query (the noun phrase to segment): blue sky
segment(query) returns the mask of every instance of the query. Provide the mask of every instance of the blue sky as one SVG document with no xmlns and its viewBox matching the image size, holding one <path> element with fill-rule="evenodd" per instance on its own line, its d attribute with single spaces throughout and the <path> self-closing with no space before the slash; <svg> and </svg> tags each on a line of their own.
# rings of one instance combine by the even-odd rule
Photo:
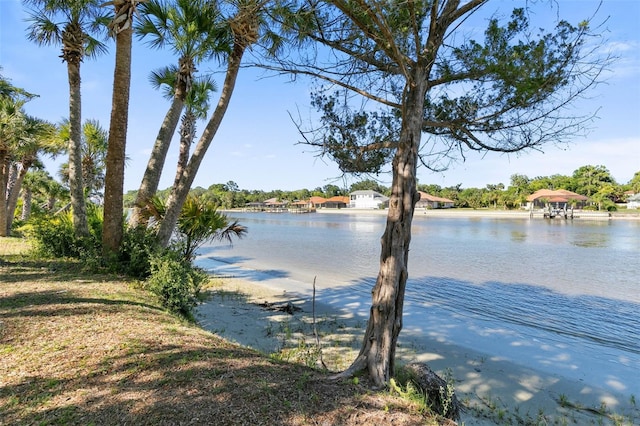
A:
<svg viewBox="0 0 640 426">
<path fill-rule="evenodd" d="M 582 165 L 604 165 L 619 183 L 627 183 L 640 168 L 640 0 L 604 0 L 596 17 L 597 22 L 607 20 L 603 27 L 608 49 L 619 58 L 605 75 L 606 81 L 589 94 L 591 98 L 576 105 L 576 114 L 598 110 L 598 118 L 587 138 L 575 138 L 567 147 L 545 146 L 544 153 L 534 152 L 506 156 L 498 154 L 468 155 L 466 161 L 453 164 L 446 172 L 434 173 L 422 168 L 418 174 L 420 183 L 448 186 L 460 184 L 464 187 L 483 187 L 487 184 L 509 183 L 510 176 L 517 173 L 532 177 L 556 174 L 570 175 Z M 241 189 L 282 190 L 311 189 L 329 184 L 344 185 L 337 167 L 327 159 L 320 159 L 308 148 L 297 144 L 300 138 L 289 114 L 307 119 L 313 112 L 309 106 L 309 81 L 291 83 L 283 77 L 265 77 L 260 71 L 244 69 L 241 73 L 227 114 L 193 185 L 206 187 L 215 183 L 236 182 Z M 55 122 L 68 115 L 68 89 L 66 66 L 59 58 L 59 47 L 40 47 L 26 40 L 26 15 L 19 0 L 0 0 L 0 64 L 3 76 L 14 84 L 40 96 L 26 105 L 29 114 Z M 152 51 L 140 41 L 134 40 L 131 96 L 127 149 L 129 160 L 125 174 L 125 190 L 138 189 L 150 150 L 169 103 L 147 83 L 151 70 L 176 62 L 168 52 Z M 110 53 L 95 60 L 86 60 L 82 66 L 83 119 L 97 119 L 107 130 L 110 113 L 114 46 L 110 44 Z M 600 2 L 589 0 L 559 0 L 561 17 L 575 23 L 591 16 Z M 161 184 L 163 189 L 173 181 L 177 148 L 170 152 Z M 508 14 L 515 2 L 498 0 L 488 4 L 491 11 L 498 9 Z M 221 70 L 213 63 L 200 65 L 200 71 Z M 390 185 L 390 175 L 380 175 L 381 184 Z M 57 163 L 48 161 L 50 173 L 56 174 Z M 223 74 L 214 74 L 218 86 L 222 84 Z M 206 123 L 200 122 L 197 129 L 202 129 Z"/>
</svg>

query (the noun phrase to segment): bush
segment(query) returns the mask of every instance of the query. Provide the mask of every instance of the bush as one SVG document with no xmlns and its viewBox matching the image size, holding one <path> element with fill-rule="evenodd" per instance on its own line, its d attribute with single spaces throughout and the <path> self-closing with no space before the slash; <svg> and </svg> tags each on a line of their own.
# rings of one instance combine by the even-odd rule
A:
<svg viewBox="0 0 640 426">
<path fill-rule="evenodd" d="M 196 305 L 202 286 L 208 279 L 207 274 L 200 269 L 192 266 L 190 262 L 184 260 L 178 252 L 171 250 L 167 250 L 150 255 L 151 274 L 145 283 L 145 287 L 159 298 L 162 305 L 171 311 L 182 315 L 188 318 L 192 317 L 193 309 Z"/>
<path fill-rule="evenodd" d="M 151 275 L 151 266 L 150 259 L 152 255 L 160 251 L 155 235 L 151 230 L 131 228 L 127 227 L 124 231 L 123 238 L 118 257 L 118 270 L 123 273 L 129 276 L 141 279 L 145 279 Z"/>
<path fill-rule="evenodd" d="M 57 215 L 53 217 L 39 219 L 34 221 L 22 229 L 25 233 L 33 242 L 34 251 L 39 255 L 45 257 L 49 257 L 62 258 L 67 257 L 90 260 L 94 262 L 100 256 L 100 237 L 94 226 L 90 229 L 90 235 L 86 237 L 76 237 L 74 232 L 71 213 L 70 212 Z"/>
</svg>

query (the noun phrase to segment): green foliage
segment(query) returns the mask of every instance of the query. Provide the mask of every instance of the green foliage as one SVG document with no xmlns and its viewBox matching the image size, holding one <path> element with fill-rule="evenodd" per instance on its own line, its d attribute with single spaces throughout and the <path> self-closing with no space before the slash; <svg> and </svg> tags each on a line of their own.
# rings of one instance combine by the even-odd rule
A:
<svg viewBox="0 0 640 426">
<path fill-rule="evenodd" d="M 135 201 L 137 194 L 138 190 L 128 190 L 123 196 L 123 204 L 125 209 L 133 208 L 135 205 Z"/>
<path fill-rule="evenodd" d="M 451 419 L 459 418 L 460 405 L 455 395 L 454 379 L 451 370 L 446 370 L 445 375 L 440 384 L 437 388 L 425 389 L 421 388 L 416 379 L 414 372 L 404 367 L 401 367 L 396 370 L 396 377 L 390 379 L 389 385 L 391 393 L 395 393 L 408 400 L 416 404 L 422 412 L 432 412 Z"/>
<path fill-rule="evenodd" d="M 475 188 L 467 188 L 462 191 L 459 195 L 459 207 L 469 207 L 475 209 L 483 207 L 487 203 L 483 203 L 483 194 L 484 190 Z"/>
<path fill-rule="evenodd" d="M 635 193 L 640 193 L 640 171 L 639 171 L 634 174 L 634 175 L 632 179 L 628 182 L 629 189 Z"/>
<path fill-rule="evenodd" d="M 236 221 L 230 221 L 227 216 L 217 211 L 216 203 L 208 200 L 203 196 L 195 195 L 192 191 L 184 202 L 177 224 L 178 240 L 176 244 L 186 261 L 192 261 L 197 249 L 206 242 L 215 240 L 220 241 L 227 240 L 230 244 L 234 237 L 241 238 L 247 233 L 247 228 L 241 225 Z M 152 199 L 150 207 L 151 214 L 159 223 L 165 215 L 165 201 L 157 196 Z"/>
<path fill-rule="evenodd" d="M 300 338 L 296 347 L 282 349 L 278 352 L 270 355 L 271 359 L 278 361 L 299 363 L 311 368 L 317 368 L 321 361 L 322 356 L 320 348 L 316 345 L 307 343 L 304 338 Z M 285 336 L 287 340 L 292 336 Z"/>
<path fill-rule="evenodd" d="M 53 216 L 37 218 L 20 229 L 32 242 L 35 253 L 40 256 L 62 258 L 66 257 L 77 258 L 93 262 L 100 257 L 101 225 L 101 211 L 96 208 L 89 208 L 87 211 L 90 234 L 86 237 L 77 237 L 74 232 L 71 211 L 66 212 Z"/>
<path fill-rule="evenodd" d="M 371 190 L 375 191 L 384 195 L 390 195 L 390 188 L 388 188 L 383 186 L 378 182 L 370 179 L 366 179 L 361 181 L 353 183 L 350 187 L 350 192 L 361 190 Z"/>
<path fill-rule="evenodd" d="M 428 407 L 426 395 L 422 392 L 410 381 L 408 381 L 403 385 L 399 383 L 392 377 L 389 382 L 390 390 L 392 394 L 396 394 L 403 398 L 411 401 L 417 404 L 421 407 L 423 411 L 428 411 Z"/>
<path fill-rule="evenodd" d="M 384 112 L 353 111 L 348 102 L 347 96 L 340 93 L 327 95 L 320 91 L 312 94 L 312 99 L 311 103 L 322 115 L 320 119 L 322 126 L 316 141 L 309 144 L 319 147 L 323 155 L 327 155 L 335 161 L 342 172 L 355 174 L 370 173 L 379 174 L 395 153 L 395 145 L 399 137 L 400 127 L 399 117 L 396 111 Z"/>
<path fill-rule="evenodd" d="M 195 251 L 203 244 L 208 241 L 215 240 L 226 240 L 231 244 L 233 236 L 240 238 L 246 234 L 247 229 L 236 221 L 230 222 L 226 215 L 217 212 L 215 205 L 198 197 L 189 196 L 184 203 L 178 222 L 178 229 L 183 238 L 182 239 L 184 250 L 184 258 L 191 261 L 195 255 Z"/>
<path fill-rule="evenodd" d="M 151 273 L 151 264 L 150 260 L 151 256 L 159 250 L 159 246 L 156 241 L 155 234 L 150 230 L 134 228 L 125 228 L 123 236 L 123 240 L 120 249 L 118 259 L 118 269 L 122 272 L 132 277 L 139 278 L 147 278 Z"/>
<path fill-rule="evenodd" d="M 180 254 L 173 250 L 167 250 L 154 253 L 150 256 L 151 276 L 145 281 L 145 288 L 157 296 L 163 306 L 172 312 L 182 315 L 188 318 L 192 317 L 193 308 L 196 304 L 203 284 L 209 279 L 207 274 L 199 268 L 193 267 L 191 263 L 182 258 Z"/>
<path fill-rule="evenodd" d="M 154 233 L 150 230 L 124 229 L 123 243 L 117 256 L 105 266 L 110 269 L 137 278 L 148 278 L 144 287 L 158 296 L 163 306 L 175 313 L 190 317 L 203 284 L 208 280 L 208 275 L 201 270 L 192 266 L 189 260 L 184 258 L 184 252 L 175 248 L 161 251 L 156 242 Z M 81 259 L 86 266 L 96 268 L 104 266 L 101 247 L 102 210 L 94 206 L 87 209 L 90 235 L 84 238 L 75 236 L 71 213 L 67 212 L 50 217 L 33 220 L 21 229 L 32 241 L 35 253 L 39 256 L 61 258 L 67 257 Z"/>
<path fill-rule="evenodd" d="M 583 166 L 574 171 L 573 176 L 576 187 L 576 192 L 583 194 L 589 197 L 599 192 L 604 185 L 609 184 L 614 184 L 615 182 L 607 168 L 601 165 L 596 166 L 589 165 Z"/>
<path fill-rule="evenodd" d="M 517 209 L 525 204 L 527 196 L 540 189 L 566 189 L 586 196 L 586 191 L 581 187 L 573 176 L 556 174 L 531 178 L 521 174 L 513 174 L 509 183 L 488 184 L 486 188 L 462 188 L 461 184 L 444 188 L 434 184 L 419 184 L 418 189 L 432 195 L 453 200 L 456 207 L 495 208 Z M 249 202 L 260 202 L 272 198 L 287 200 L 306 199 L 314 195 L 328 198 L 335 195 L 346 195 L 357 190 L 373 190 L 384 195 L 390 196 L 390 188 L 383 186 L 380 182 L 370 179 L 361 179 L 342 189 L 334 185 L 315 188 L 312 192 L 306 189 L 288 191 L 278 190 L 266 191 L 241 189 L 233 182 L 213 184 L 206 189 L 198 191 L 194 189 L 192 193 L 198 192 L 198 197 L 219 207 L 230 208 L 242 207 Z M 602 192 L 607 187 L 606 195 L 611 201 L 624 202 L 624 190 L 640 192 L 640 172 L 637 172 L 633 179 L 625 185 L 620 185 L 610 182 L 601 182 L 596 185 L 597 192 Z M 597 169 L 602 166 L 584 166 L 577 170 Z M 130 194 L 124 198 L 130 200 L 134 199 L 134 194 Z M 165 194 L 167 190 L 159 191 L 159 194 Z M 493 194 L 486 194 L 488 190 Z"/>
<path fill-rule="evenodd" d="M 123 235 L 123 240 L 118 256 L 113 258 L 112 262 L 104 263 L 101 247 L 101 237 L 103 220 L 102 209 L 91 204 L 87 208 L 87 217 L 90 233 L 88 237 L 75 237 L 71 211 L 52 216 L 35 217 L 17 231 L 25 234 L 32 241 L 35 254 L 39 256 L 58 258 L 77 258 L 82 260 L 86 266 L 105 267 L 113 271 L 137 278 L 146 278 L 151 274 L 150 258 L 158 249 L 154 234 L 149 230 L 138 230 L 126 228 Z"/>
</svg>

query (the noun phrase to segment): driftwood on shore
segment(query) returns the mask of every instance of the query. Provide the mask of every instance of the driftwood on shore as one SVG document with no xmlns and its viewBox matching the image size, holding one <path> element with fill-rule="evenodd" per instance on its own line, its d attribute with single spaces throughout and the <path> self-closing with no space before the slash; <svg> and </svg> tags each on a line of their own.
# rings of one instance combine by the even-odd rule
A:
<svg viewBox="0 0 640 426">
<path fill-rule="evenodd" d="M 302 310 L 299 306 L 295 306 L 291 301 L 283 303 L 274 303 L 266 302 L 257 304 L 265 310 L 274 311 L 287 313 L 292 316 L 294 313 Z"/>
<path fill-rule="evenodd" d="M 453 389 L 453 385 L 440 377 L 425 363 L 414 362 L 406 365 L 405 368 L 410 372 L 412 381 L 421 391 L 425 393 L 428 402 L 434 412 L 444 417 L 455 421 L 459 420 L 462 407 L 455 394 Z"/>
</svg>

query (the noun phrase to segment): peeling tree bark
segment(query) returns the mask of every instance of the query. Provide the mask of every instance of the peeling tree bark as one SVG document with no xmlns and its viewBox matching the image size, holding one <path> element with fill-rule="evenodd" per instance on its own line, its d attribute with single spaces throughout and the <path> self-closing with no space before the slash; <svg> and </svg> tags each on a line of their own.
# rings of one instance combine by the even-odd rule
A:
<svg viewBox="0 0 640 426">
<path fill-rule="evenodd" d="M 421 84 L 408 88 L 406 95 L 407 99 L 403 113 L 403 126 L 398 147 L 393 160 L 393 179 L 386 226 L 381 242 L 380 270 L 372 294 L 372 305 L 370 309 L 370 316 L 359 355 L 350 367 L 335 377 L 348 377 L 362 370 L 366 370 L 376 386 L 384 387 L 394 373 L 396 344 L 402 327 L 403 304 L 408 273 L 408 257 L 411 238 L 411 227 L 415 206 L 419 198 L 416 179 L 418 156 L 418 151 L 420 143 L 423 102 L 426 90 L 426 77 Z"/>
</svg>

